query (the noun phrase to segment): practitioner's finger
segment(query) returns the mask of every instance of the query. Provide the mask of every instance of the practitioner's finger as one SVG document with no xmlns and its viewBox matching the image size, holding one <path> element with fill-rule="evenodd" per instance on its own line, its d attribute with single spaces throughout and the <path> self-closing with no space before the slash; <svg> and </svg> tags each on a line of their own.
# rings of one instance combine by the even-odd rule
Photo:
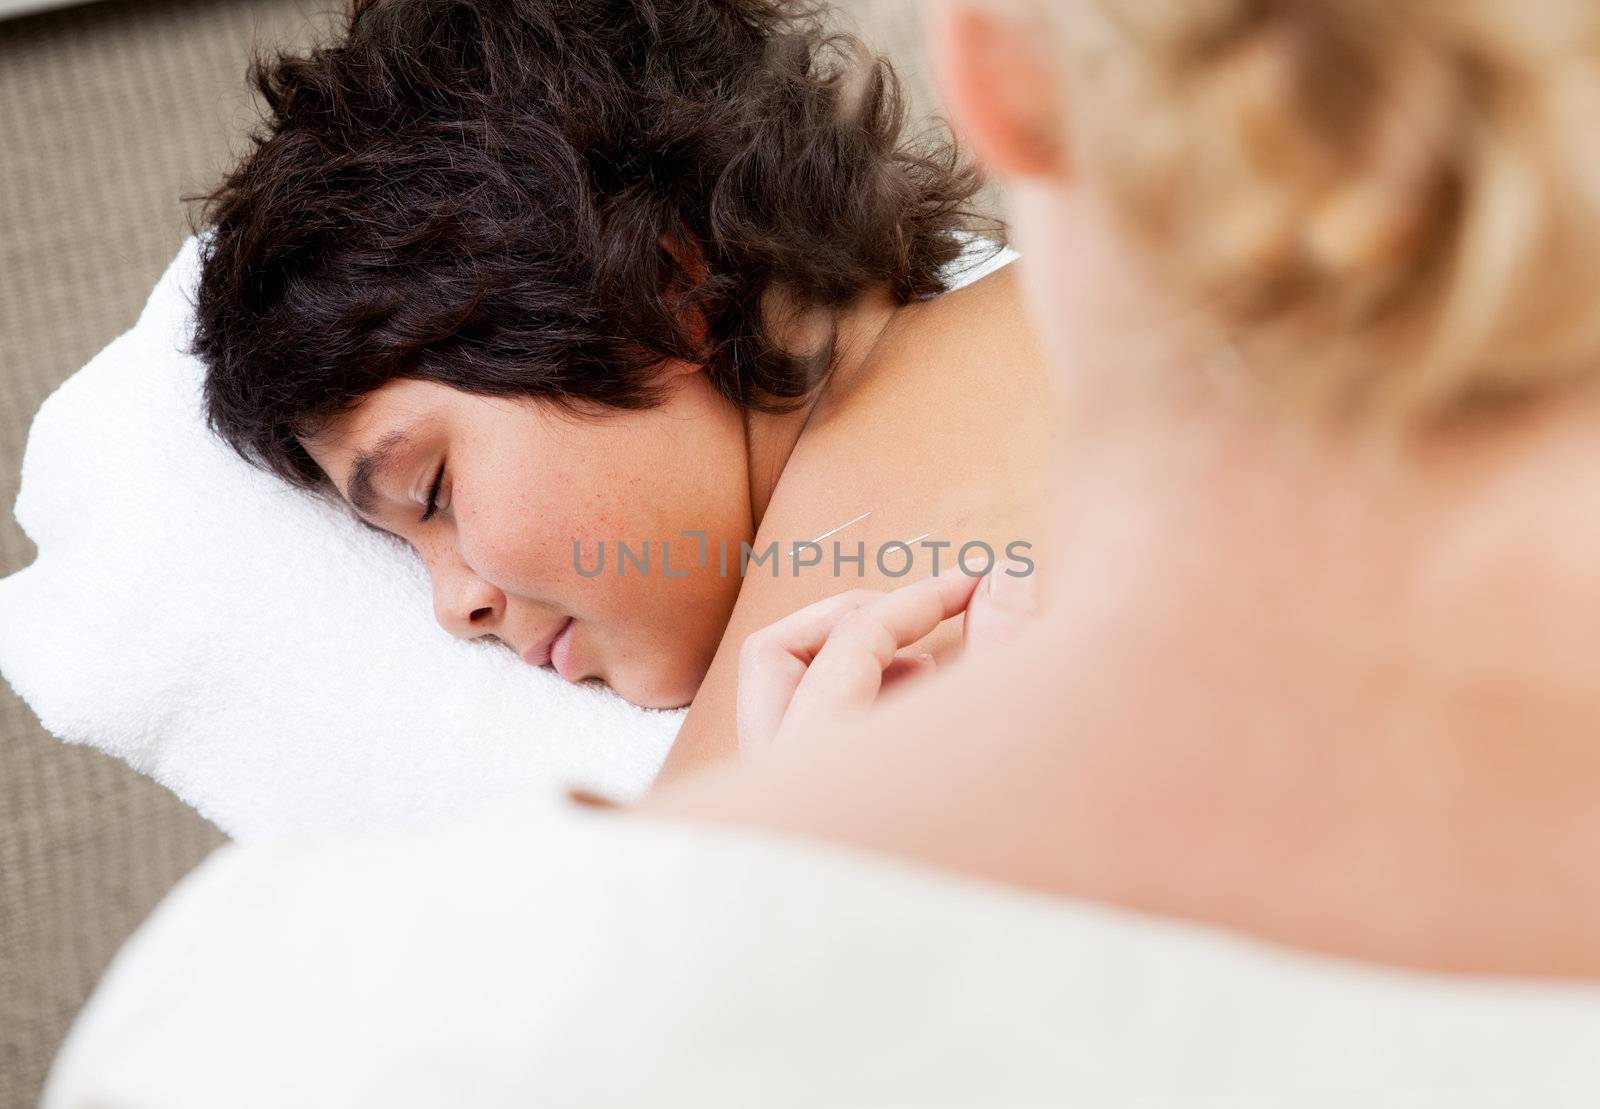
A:
<svg viewBox="0 0 1600 1109">
<path fill-rule="evenodd" d="M 837 623 L 845 616 L 885 596 L 885 591 L 861 588 L 834 595 L 809 605 L 753 633 L 746 638 L 742 652 L 754 653 L 780 651 L 809 662 L 820 649 Z"/>
<path fill-rule="evenodd" d="M 838 719 L 869 707 L 881 692 L 884 672 L 893 664 L 897 651 L 931 633 L 942 621 L 962 612 L 980 579 L 953 571 L 899 588 L 841 617 L 805 672 L 793 694 L 779 730 L 779 735 L 805 735 Z"/>
<path fill-rule="evenodd" d="M 884 596 L 881 591 L 858 589 L 835 595 L 801 609 L 749 635 L 741 645 L 735 704 L 736 731 L 741 751 L 748 752 L 765 747 L 774 741 L 793 695 L 814 656 L 840 618 Z"/>
<path fill-rule="evenodd" d="M 897 656 L 883 672 L 880 690 L 880 696 L 890 691 L 912 683 L 919 677 L 935 672 L 937 665 L 931 653 L 918 656 Z"/>
<path fill-rule="evenodd" d="M 875 675 L 879 677 L 890 664 L 898 651 L 929 634 L 943 621 L 961 613 L 967 606 L 980 579 L 951 569 L 940 575 L 928 577 L 883 594 L 839 619 L 816 654 L 808 674 L 835 660 L 853 662 L 859 656 L 869 656 L 877 661 Z"/>
</svg>

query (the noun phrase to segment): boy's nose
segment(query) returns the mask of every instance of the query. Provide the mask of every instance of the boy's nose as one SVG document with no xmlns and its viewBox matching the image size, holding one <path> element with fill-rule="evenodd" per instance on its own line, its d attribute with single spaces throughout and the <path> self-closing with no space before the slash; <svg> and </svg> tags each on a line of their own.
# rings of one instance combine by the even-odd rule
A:
<svg viewBox="0 0 1600 1109">
<path fill-rule="evenodd" d="M 502 626 L 506 603 L 503 592 L 464 567 L 442 573 L 433 572 L 435 616 L 440 625 L 452 634 L 464 639 L 471 639 L 495 632 Z"/>
</svg>

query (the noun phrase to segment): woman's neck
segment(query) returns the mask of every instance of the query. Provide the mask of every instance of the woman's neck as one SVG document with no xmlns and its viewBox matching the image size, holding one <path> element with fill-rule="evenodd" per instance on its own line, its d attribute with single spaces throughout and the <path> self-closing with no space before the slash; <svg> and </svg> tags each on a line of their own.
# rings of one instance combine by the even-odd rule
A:
<svg viewBox="0 0 1600 1109">
<path fill-rule="evenodd" d="M 1058 534 L 1073 537 L 1046 571 L 1063 625 L 1094 630 L 1095 646 L 1114 633 L 1150 647 L 1150 665 L 1105 674 L 1134 704 L 1162 658 L 1172 698 L 1206 695 L 1235 716 L 1212 722 L 1223 733 L 1277 712 L 1311 743 L 1386 736 L 1403 720 L 1407 745 L 1444 752 L 1495 751 L 1511 774 L 1519 744 L 1557 750 L 1600 712 L 1600 696 L 1589 674 L 1600 613 L 1600 527 L 1583 507 L 1600 487 L 1600 384 L 1553 390 L 1525 403 L 1499 405 L 1393 441 L 1317 429 L 1274 405 L 1253 383 L 1293 376 L 1292 351 L 1233 345 L 1162 291 L 1092 203 L 1056 206 L 1076 248 L 1055 258 L 1062 295 L 1051 318 L 1067 388 Z M 1213 671 L 1223 658 L 1237 663 L 1231 701 Z"/>
</svg>

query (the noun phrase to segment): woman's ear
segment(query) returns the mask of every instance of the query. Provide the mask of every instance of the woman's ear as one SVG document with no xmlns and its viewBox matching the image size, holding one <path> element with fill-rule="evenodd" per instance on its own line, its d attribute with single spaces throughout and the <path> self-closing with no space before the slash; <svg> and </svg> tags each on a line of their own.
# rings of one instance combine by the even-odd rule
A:
<svg viewBox="0 0 1600 1109">
<path fill-rule="evenodd" d="M 1067 173 L 1067 130 L 1059 69 L 1048 35 L 1024 14 L 966 0 L 941 0 L 935 5 L 929 36 L 937 80 L 956 131 L 970 142 L 991 172 L 999 176 L 1060 178 Z"/>
</svg>

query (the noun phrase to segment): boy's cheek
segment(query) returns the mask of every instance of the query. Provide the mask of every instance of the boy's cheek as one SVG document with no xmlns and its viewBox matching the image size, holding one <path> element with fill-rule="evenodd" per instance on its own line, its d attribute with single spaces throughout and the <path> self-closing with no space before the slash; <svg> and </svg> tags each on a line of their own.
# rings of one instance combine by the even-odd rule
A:
<svg viewBox="0 0 1600 1109">
<path fill-rule="evenodd" d="M 692 701 L 704 679 L 730 618 L 732 598 L 721 593 L 717 579 L 688 583 L 696 587 L 692 605 L 684 606 L 691 598 L 662 591 L 660 579 L 631 574 L 622 580 L 609 575 L 609 590 L 597 602 L 606 614 L 591 626 L 595 664 L 607 672 L 614 688 L 632 702 L 658 708 L 678 708 Z"/>
</svg>

